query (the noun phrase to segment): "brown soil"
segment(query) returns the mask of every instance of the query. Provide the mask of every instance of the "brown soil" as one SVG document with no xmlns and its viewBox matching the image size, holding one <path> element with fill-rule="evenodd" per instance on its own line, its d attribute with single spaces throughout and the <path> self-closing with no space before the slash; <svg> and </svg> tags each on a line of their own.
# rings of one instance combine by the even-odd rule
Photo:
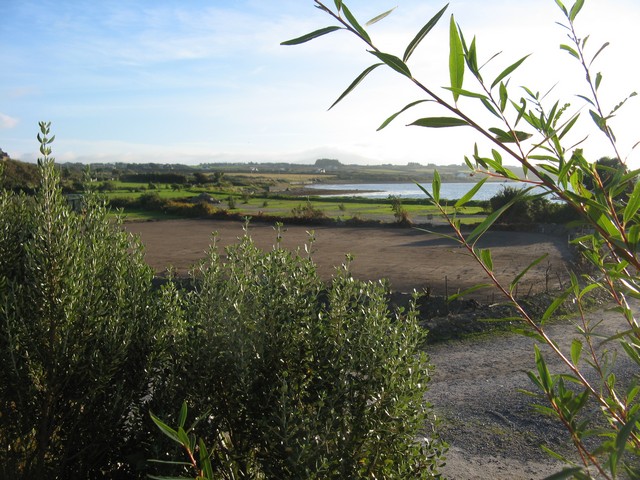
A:
<svg viewBox="0 0 640 480">
<path fill-rule="evenodd" d="M 468 252 L 450 239 L 410 228 L 387 227 L 346 227 L 285 225 L 281 244 L 287 248 L 303 248 L 309 241 L 309 233 L 313 232 L 315 240 L 311 246 L 312 255 L 322 276 L 328 279 L 345 260 L 345 254 L 352 254 L 351 272 L 356 278 L 367 280 L 388 279 L 393 290 L 404 292 L 428 290 L 435 295 L 452 294 L 487 281 L 484 272 L 469 256 Z M 146 248 L 146 261 L 160 274 L 170 266 L 179 274 L 185 274 L 190 266 L 202 258 L 212 239 L 213 232 L 217 232 L 219 245 L 223 247 L 234 242 L 244 234 L 242 222 L 207 220 L 171 220 L 167 221 L 126 223 L 125 228 L 135 234 L 139 234 Z M 547 253 L 547 258 L 528 272 L 519 287 L 521 293 L 538 293 L 557 283 L 559 276 L 564 277 L 570 254 L 565 237 L 534 233 L 497 231 L 488 233 L 477 245 L 482 248 L 492 248 L 495 270 L 499 278 L 508 281 L 538 257 Z M 277 234 L 272 224 L 254 223 L 249 228 L 249 233 L 259 247 L 266 249 L 274 248 Z M 494 293 L 490 290 L 475 293 L 475 298 L 491 299 Z M 451 233 L 443 227 L 433 227 L 443 234 Z"/>
<path fill-rule="evenodd" d="M 532 340 L 527 337 L 505 333 L 498 335 L 451 341 L 428 346 L 428 352 L 435 369 L 427 399 L 442 419 L 442 436 L 451 446 L 444 471 L 445 475 L 454 479 L 538 479 L 560 470 L 563 466 L 539 450 L 542 443 L 571 455 L 565 432 L 553 421 L 543 418 L 531 408 L 532 399 L 518 392 L 519 388 L 534 389 L 525 372 L 534 366 Z M 327 279 L 344 260 L 346 252 L 355 255 L 350 269 L 355 277 L 366 280 L 375 280 L 385 276 L 395 291 L 428 290 L 436 296 L 487 282 L 484 273 L 455 242 L 437 235 L 406 228 L 316 227 L 286 226 L 281 244 L 287 248 L 304 248 L 313 229 L 315 240 L 310 248 L 321 275 Z M 212 233 L 217 232 L 220 246 L 228 245 L 244 234 L 242 223 L 204 220 L 174 220 L 158 222 L 128 223 L 124 228 L 140 236 L 145 245 L 147 262 L 160 273 L 171 265 L 180 275 L 201 258 L 210 243 Z M 492 249 L 495 269 L 499 278 L 510 279 L 537 258 L 546 253 L 549 257 L 528 272 L 519 288 L 524 293 L 541 292 L 564 277 L 571 257 L 566 237 L 534 233 L 512 232 L 490 232 L 479 243 L 479 247 Z M 248 232 L 260 248 L 271 249 L 276 241 L 276 231 L 268 224 L 252 224 Z M 552 326 L 558 337 L 569 343 L 573 327 L 567 323 L 559 323 Z M 489 290 L 475 295 L 475 300 L 493 300 L 493 293 Z M 617 329 L 615 317 L 606 317 L 608 328 Z"/>
</svg>

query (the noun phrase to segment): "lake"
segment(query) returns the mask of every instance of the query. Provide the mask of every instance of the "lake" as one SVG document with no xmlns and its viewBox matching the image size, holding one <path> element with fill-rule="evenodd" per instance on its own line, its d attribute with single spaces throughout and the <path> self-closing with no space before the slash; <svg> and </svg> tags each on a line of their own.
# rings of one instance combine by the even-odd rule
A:
<svg viewBox="0 0 640 480">
<path fill-rule="evenodd" d="M 323 184 L 309 185 L 306 187 L 327 190 L 346 190 L 361 191 L 354 193 L 349 193 L 348 196 L 354 196 L 375 199 L 387 199 L 390 195 L 405 198 L 425 198 L 426 196 L 422 190 L 414 183 L 359 183 L 357 184 Z M 475 185 L 470 182 L 448 182 L 441 184 L 440 195 L 441 199 L 455 200 L 464 196 Z M 488 200 L 497 194 L 504 186 L 519 187 L 523 185 L 512 182 L 507 183 L 503 182 L 486 182 L 476 194 L 474 200 Z M 423 185 L 430 192 L 432 191 L 430 182 Z"/>
</svg>

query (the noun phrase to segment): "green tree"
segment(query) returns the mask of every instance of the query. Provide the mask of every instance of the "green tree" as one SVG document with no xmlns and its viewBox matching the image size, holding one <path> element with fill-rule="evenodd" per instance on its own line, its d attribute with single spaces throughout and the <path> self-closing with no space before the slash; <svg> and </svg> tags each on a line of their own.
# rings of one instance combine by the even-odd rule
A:
<svg viewBox="0 0 640 480">
<path fill-rule="evenodd" d="M 0 478 L 90 478 L 115 475 L 117 471 L 132 474 L 129 456 L 140 449 L 144 431 L 141 427 L 144 411 L 169 348 L 170 319 L 164 315 L 173 310 L 161 291 L 153 291 L 152 284 L 153 272 L 144 262 L 141 245 L 107 217 L 107 210 L 98 199 L 88 194 L 84 213 L 74 213 L 61 194 L 58 173 L 51 158 L 49 124 L 40 123 L 41 158 L 38 164 L 41 184 L 34 198 L 0 190 L 0 380 Z"/>
<path fill-rule="evenodd" d="M 384 65 L 409 80 L 423 96 L 392 115 L 380 125 L 384 128 L 402 113 L 420 107 L 444 109 L 448 116 L 431 115 L 414 120 L 410 125 L 426 128 L 472 127 L 484 139 L 494 143 L 490 155 L 483 155 L 477 146 L 465 162 L 472 171 L 521 182 L 524 194 L 537 186 L 564 202 L 579 215 L 587 233 L 575 241 L 593 271 L 582 276 L 573 273 L 570 287 L 557 298 L 540 318 L 533 318 L 513 295 L 519 282 L 542 257 L 505 285 L 494 276 L 491 250 L 477 247 L 477 241 L 519 197 L 514 197 L 467 235 L 463 232 L 455 215 L 449 216 L 440 202 L 440 175 L 434 174 L 431 193 L 424 191 L 449 221 L 455 237 L 466 249 L 508 301 L 517 309 L 529 335 L 547 346 L 564 364 L 567 373 L 551 374 L 539 349 L 535 348 L 535 370 L 529 377 L 549 404 L 539 409 L 565 426 L 578 454 L 579 464 L 571 465 L 555 478 L 617 477 L 620 471 L 632 478 L 640 478 L 640 388 L 636 380 L 620 381 L 613 372 L 613 361 L 608 351 L 598 348 L 602 339 L 597 325 L 590 324 L 584 316 L 586 301 L 594 290 L 605 290 L 621 316 L 621 332 L 613 337 L 605 337 L 607 345 L 615 345 L 636 368 L 640 367 L 640 327 L 628 299 L 640 299 L 640 261 L 637 253 L 640 242 L 640 187 L 633 183 L 637 173 L 589 163 L 576 145 L 566 148 L 581 111 L 572 112 L 568 103 L 535 93 L 536 89 L 524 87 L 522 96 L 514 96 L 509 77 L 526 60 L 526 56 L 500 68 L 497 75 L 489 77 L 474 37 L 465 36 L 452 14 L 449 24 L 449 85 L 443 94 L 413 76 L 408 63 L 416 49 L 445 13 L 447 6 L 438 11 L 408 44 L 403 54 L 399 56 L 378 49 L 365 28 L 389 15 L 392 11 L 382 13 L 363 25 L 342 1 L 335 0 L 331 6 L 319 0 L 313 4 L 332 18 L 332 25 L 283 43 L 287 45 L 297 45 L 340 30 L 349 32 L 363 42 L 376 62 L 362 72 L 333 104 L 338 103 L 376 69 Z M 586 2 L 578 0 L 568 9 L 561 0 L 554 0 L 564 16 L 561 25 L 570 40 L 559 47 L 576 60 L 588 88 L 588 95 L 580 95 L 598 132 L 607 140 L 617 164 L 623 164 L 611 123 L 616 113 L 635 92 L 607 110 L 598 93 L 604 78 L 591 68 L 608 43 L 589 51 L 588 36 L 580 37 L 574 24 Z M 576 337 L 567 351 L 547 335 L 545 324 L 566 300 L 577 306 Z M 479 120 L 464 106 L 475 101 L 490 113 L 491 121 Z M 524 171 L 524 177 L 520 177 L 503 163 L 503 155 L 517 161 Z M 487 178 L 454 204 L 458 209 L 471 200 Z M 600 420 L 589 413 L 591 407 L 602 414 Z M 593 189 L 584 188 L 589 178 Z"/>
</svg>

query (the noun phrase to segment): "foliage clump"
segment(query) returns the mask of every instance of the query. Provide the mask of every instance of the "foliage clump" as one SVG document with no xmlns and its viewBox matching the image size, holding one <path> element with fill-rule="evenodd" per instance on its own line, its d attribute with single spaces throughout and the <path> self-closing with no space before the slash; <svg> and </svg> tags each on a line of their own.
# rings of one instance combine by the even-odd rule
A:
<svg viewBox="0 0 640 480">
<path fill-rule="evenodd" d="M 430 406 L 424 399 L 431 371 L 426 354 L 421 349 L 424 338 L 413 304 L 407 312 L 389 312 L 387 305 L 387 287 L 381 283 L 355 281 L 344 267 L 327 286 L 319 277 L 311 260 L 280 248 L 262 253 L 246 235 L 240 243 L 227 249 L 224 262 L 215 246 L 194 273 L 195 288 L 183 306 L 192 332 L 181 380 L 189 407 L 206 417 L 188 433 L 194 436 L 186 442 L 176 435 L 180 428 L 186 429 L 183 413 L 175 430 L 158 420 L 162 431 L 194 455 L 192 472 L 211 478 L 303 478 L 307 479 L 380 478 L 430 478 L 436 473 L 442 446 L 431 426 Z M 208 454 L 194 454 L 200 441 Z M 183 471 L 180 464 L 174 473 Z"/>
<path fill-rule="evenodd" d="M 58 173 L 50 157 L 49 125 L 42 123 L 40 135 L 42 157 L 39 161 L 41 185 L 34 198 L 0 191 L 0 363 L 4 366 L 0 370 L 0 478 L 80 478 L 115 474 L 129 454 L 138 449 L 145 407 L 169 344 L 165 339 L 171 328 L 170 307 L 163 302 L 161 292 L 152 289 L 153 271 L 144 263 L 142 247 L 107 217 L 107 209 L 95 198 L 87 196 L 82 213 L 74 213 L 61 193 Z"/>
</svg>

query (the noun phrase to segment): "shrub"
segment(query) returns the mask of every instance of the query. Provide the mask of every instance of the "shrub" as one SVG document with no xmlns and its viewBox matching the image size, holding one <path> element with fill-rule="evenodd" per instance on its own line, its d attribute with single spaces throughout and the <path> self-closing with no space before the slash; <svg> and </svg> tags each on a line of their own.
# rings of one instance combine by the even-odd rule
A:
<svg viewBox="0 0 640 480">
<path fill-rule="evenodd" d="M 225 262 L 214 246 L 194 274 L 195 289 L 189 296 L 185 312 L 192 329 L 182 383 L 186 400 L 195 411 L 206 415 L 192 432 L 201 439 L 199 450 L 209 452 L 193 465 L 206 478 L 352 479 L 357 478 L 430 478 L 438 464 L 441 446 L 432 432 L 425 432 L 430 407 L 423 399 L 431 373 L 427 357 L 421 350 L 424 332 L 419 327 L 414 306 L 404 313 L 387 311 L 387 287 L 381 283 L 365 283 L 354 280 L 344 268 L 325 288 L 311 260 L 279 248 L 262 253 L 246 235 L 240 243 L 227 249 Z M 186 429 L 184 409 L 177 423 Z M 184 445 L 195 454 L 194 443 Z M 172 428 L 161 428 L 171 437 Z M 173 474 L 184 473 L 181 466 Z"/>
<path fill-rule="evenodd" d="M 299 205 L 293 208 L 291 212 L 293 217 L 297 219 L 304 220 L 322 220 L 328 218 L 325 212 L 321 209 L 314 206 L 309 200 L 303 205 Z"/>
<path fill-rule="evenodd" d="M 41 184 L 34 199 L 0 191 L 0 380 L 0 478 L 84 478 L 115 475 L 116 471 L 132 473 L 126 457 L 138 449 L 141 442 L 141 414 L 168 347 L 169 318 L 163 313 L 171 310 L 161 294 L 152 290 L 153 271 L 144 263 L 141 246 L 109 219 L 105 207 L 89 193 L 83 214 L 74 213 L 61 194 L 58 174 L 49 155 L 49 125 L 42 123 L 40 135 L 43 158 L 39 160 Z"/>
<path fill-rule="evenodd" d="M 389 198 L 391 201 L 391 208 L 394 214 L 394 217 L 397 223 L 401 225 L 411 225 L 411 222 L 408 211 L 403 207 L 401 198 L 396 196 L 390 196 Z"/>
</svg>

